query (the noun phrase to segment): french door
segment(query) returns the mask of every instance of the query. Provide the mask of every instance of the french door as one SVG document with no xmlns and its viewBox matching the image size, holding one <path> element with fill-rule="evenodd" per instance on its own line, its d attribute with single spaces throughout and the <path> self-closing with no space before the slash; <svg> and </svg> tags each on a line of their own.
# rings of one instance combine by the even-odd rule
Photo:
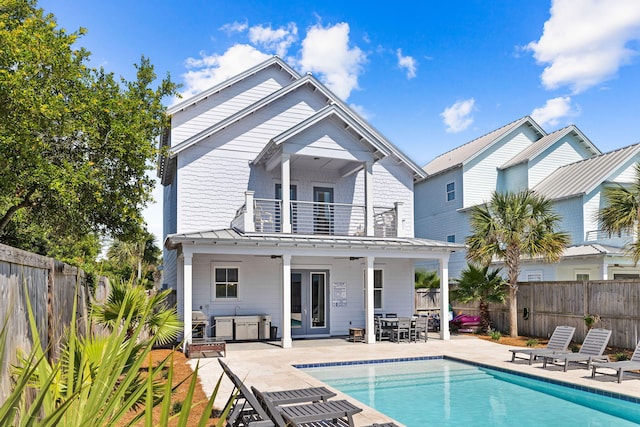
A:
<svg viewBox="0 0 640 427">
<path fill-rule="evenodd" d="M 313 187 L 314 203 L 314 234 L 333 234 L 334 211 L 333 202 L 333 188 L 321 187 Z"/>
<path fill-rule="evenodd" d="M 291 274 L 291 330 L 292 336 L 306 336 L 318 334 L 329 334 L 329 307 L 327 303 L 328 297 L 328 271 L 293 270 Z"/>
</svg>

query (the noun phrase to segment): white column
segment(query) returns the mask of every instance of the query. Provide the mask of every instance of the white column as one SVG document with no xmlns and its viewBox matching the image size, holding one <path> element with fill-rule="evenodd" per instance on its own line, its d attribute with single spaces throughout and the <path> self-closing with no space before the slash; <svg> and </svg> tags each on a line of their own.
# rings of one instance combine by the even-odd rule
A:
<svg viewBox="0 0 640 427">
<path fill-rule="evenodd" d="M 443 340 L 450 340 L 449 321 L 449 295 L 448 272 L 449 255 L 447 255 L 439 261 L 440 273 L 441 302 L 440 313 L 441 318 L 440 321 L 440 338 Z"/>
<path fill-rule="evenodd" d="M 374 236 L 374 219 L 373 196 L 373 179 L 372 170 L 373 162 L 365 162 L 365 206 L 366 236 Z"/>
<path fill-rule="evenodd" d="M 371 344 L 375 343 L 374 310 L 375 310 L 374 303 L 374 263 L 375 257 L 367 256 L 366 261 L 365 288 L 366 301 L 365 310 L 365 324 L 366 334 L 365 339 L 366 343 Z"/>
<path fill-rule="evenodd" d="M 254 207 L 254 191 L 245 191 L 245 204 L 244 227 L 244 232 L 255 232 Z"/>
<path fill-rule="evenodd" d="M 603 259 L 601 271 L 601 276 L 600 280 L 608 280 L 608 264 L 605 259 L 604 261 Z"/>
<path fill-rule="evenodd" d="M 290 178 L 290 154 L 283 152 L 281 162 L 281 175 L 282 181 L 281 185 L 282 199 L 281 217 L 282 225 L 281 229 L 283 233 L 292 233 L 291 218 L 291 210 L 290 189 L 291 185 Z"/>
<path fill-rule="evenodd" d="M 183 268 L 184 296 L 183 307 L 184 337 L 183 350 L 186 350 L 186 346 L 192 341 L 192 276 L 192 253 L 185 253 L 183 256 Z"/>
<path fill-rule="evenodd" d="M 184 322 L 184 280 L 184 258 L 181 253 L 177 258 L 177 276 L 176 291 L 177 307 L 176 307 L 178 318 L 180 321 Z M 177 338 L 183 342 L 186 336 L 186 332 L 183 324 L 183 331 L 179 334 Z"/>
<path fill-rule="evenodd" d="M 291 325 L 291 254 L 284 254 L 282 257 L 282 323 L 281 328 L 282 326 L 281 342 L 282 348 L 292 348 Z"/>
</svg>

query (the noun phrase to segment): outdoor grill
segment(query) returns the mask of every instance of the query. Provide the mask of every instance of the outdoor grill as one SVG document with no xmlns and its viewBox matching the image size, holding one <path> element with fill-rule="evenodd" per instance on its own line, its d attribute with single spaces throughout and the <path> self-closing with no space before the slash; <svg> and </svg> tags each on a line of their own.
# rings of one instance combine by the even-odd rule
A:
<svg viewBox="0 0 640 427">
<path fill-rule="evenodd" d="M 202 311 L 192 311 L 192 338 L 204 338 L 208 335 L 206 333 L 209 323 L 207 317 Z"/>
</svg>

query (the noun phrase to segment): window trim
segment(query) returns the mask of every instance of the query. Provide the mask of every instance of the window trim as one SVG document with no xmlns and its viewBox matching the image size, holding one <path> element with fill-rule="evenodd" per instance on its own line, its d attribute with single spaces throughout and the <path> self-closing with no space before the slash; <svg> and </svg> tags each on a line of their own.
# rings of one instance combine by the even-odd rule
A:
<svg viewBox="0 0 640 427">
<path fill-rule="evenodd" d="M 237 263 L 231 263 L 215 264 L 211 263 L 211 291 L 212 301 L 218 301 L 222 302 L 231 301 L 237 301 L 241 300 L 241 286 L 242 280 L 241 265 Z M 236 297 L 218 297 L 216 290 L 217 283 L 216 278 L 216 269 L 237 269 L 237 280 L 236 284 L 237 288 Z M 226 281 L 225 283 L 227 286 L 230 282 Z"/>
<path fill-rule="evenodd" d="M 447 203 L 455 201 L 456 197 L 455 181 L 452 181 L 445 184 L 445 199 Z M 449 186 L 452 186 L 451 190 L 450 191 Z M 451 199 L 450 197 L 451 194 Z"/>
<path fill-rule="evenodd" d="M 451 243 L 455 243 L 456 241 L 456 236 L 455 234 L 451 234 L 446 236 L 446 242 Z"/>
</svg>

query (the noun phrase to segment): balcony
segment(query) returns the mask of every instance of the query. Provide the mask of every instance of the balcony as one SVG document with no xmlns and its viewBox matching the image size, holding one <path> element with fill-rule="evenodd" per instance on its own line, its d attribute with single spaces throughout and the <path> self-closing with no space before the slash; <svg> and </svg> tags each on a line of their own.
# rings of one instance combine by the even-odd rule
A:
<svg viewBox="0 0 640 427">
<path fill-rule="evenodd" d="M 585 239 L 586 243 L 597 243 L 610 245 L 617 246 L 623 246 L 627 243 L 632 241 L 636 238 L 635 233 L 631 232 L 627 232 L 611 233 L 607 231 L 603 230 L 592 230 L 586 232 Z"/>
<path fill-rule="evenodd" d="M 362 205 L 291 200 L 290 206 L 291 234 L 350 236 L 366 236 L 367 223 L 366 207 Z M 281 233 L 288 227 L 283 227 L 282 201 L 275 199 L 262 199 L 254 198 L 250 195 L 243 206 L 237 212 L 230 226 L 244 232 L 273 233 Z M 373 237 L 398 237 L 398 212 L 402 203 L 397 203 L 392 207 L 373 207 Z"/>
</svg>

